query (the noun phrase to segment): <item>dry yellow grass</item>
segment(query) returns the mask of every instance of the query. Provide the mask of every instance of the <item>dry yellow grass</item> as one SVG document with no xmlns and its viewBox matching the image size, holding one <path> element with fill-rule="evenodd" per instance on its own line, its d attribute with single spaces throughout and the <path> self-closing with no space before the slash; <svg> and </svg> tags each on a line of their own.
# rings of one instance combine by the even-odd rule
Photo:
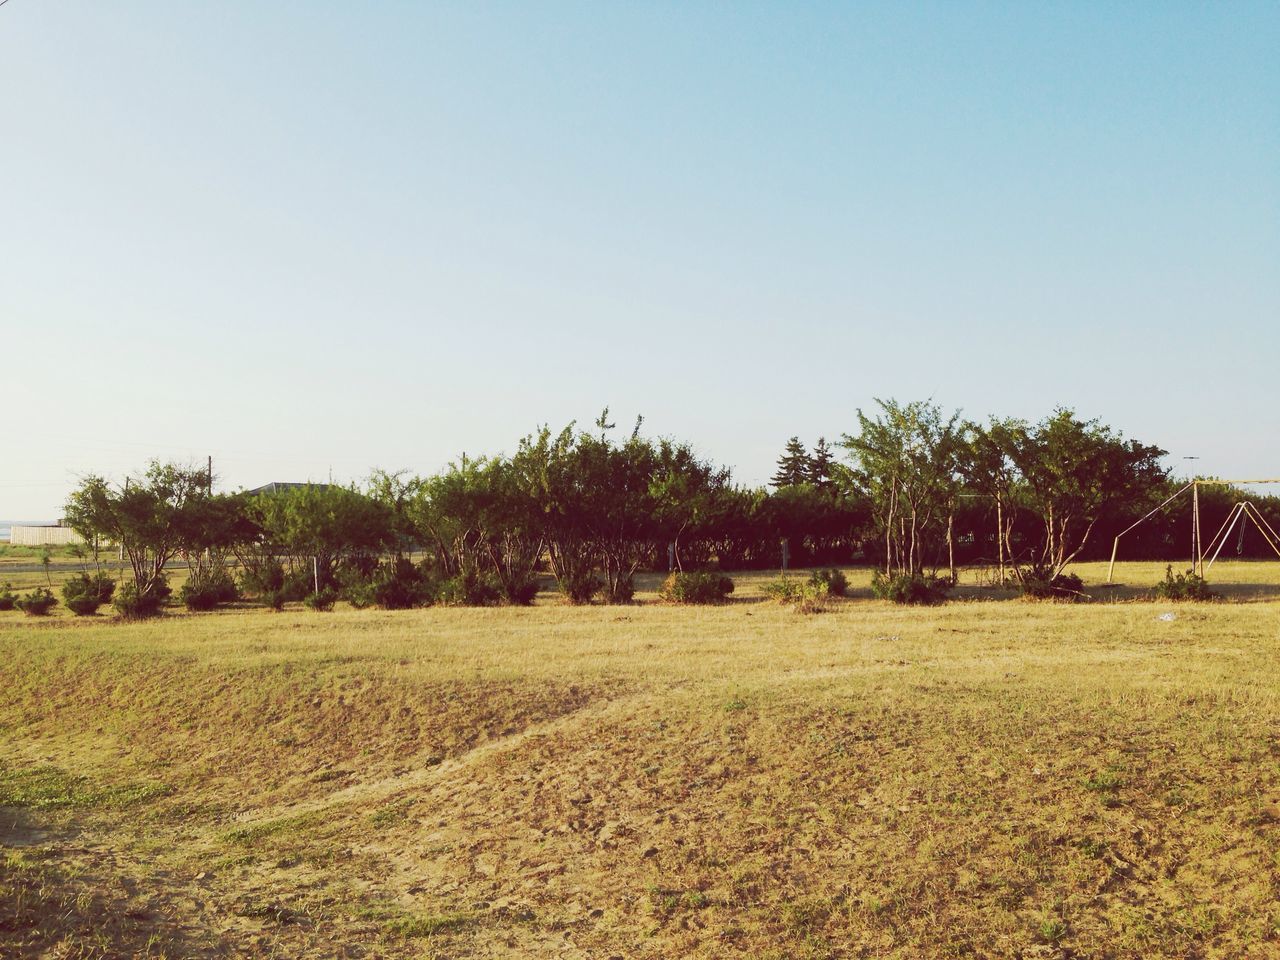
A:
<svg viewBox="0 0 1280 960">
<path fill-rule="evenodd" d="M 813 617 L 754 600 L 765 574 L 739 579 L 738 602 L 715 608 L 620 607 L 312 613 L 241 610 L 133 624 L 0 614 L 0 845 L 0 956 L 613 957 L 1280 957 L 1280 607 L 1280 565 L 1238 564 L 1214 572 L 1240 602 L 1178 607 L 1137 600 L 1074 606 L 976 599 L 926 611 L 855 598 Z M 1120 579 L 1145 589 L 1163 573 L 1163 565 L 1125 565 Z M 973 586 L 963 596 L 1002 596 Z"/>
</svg>

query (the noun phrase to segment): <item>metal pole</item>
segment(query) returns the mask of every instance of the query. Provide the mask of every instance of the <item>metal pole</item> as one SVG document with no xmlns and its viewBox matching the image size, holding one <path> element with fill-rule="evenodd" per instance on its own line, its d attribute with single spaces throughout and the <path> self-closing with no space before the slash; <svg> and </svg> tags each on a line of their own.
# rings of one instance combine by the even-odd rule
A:
<svg viewBox="0 0 1280 960">
<path fill-rule="evenodd" d="M 1192 574 L 1202 575 L 1203 557 L 1200 548 L 1200 517 L 1198 493 L 1198 481 L 1193 483 L 1193 497 L 1192 564 Z"/>
<path fill-rule="evenodd" d="M 1227 541 L 1234 526 L 1246 513 L 1243 503 L 1235 505 L 1237 506 L 1231 511 L 1234 516 L 1230 527 L 1227 527 L 1221 541 L 1209 562 L 1208 567 L 1204 571 L 1211 567 L 1216 560 L 1222 548 Z"/>
</svg>

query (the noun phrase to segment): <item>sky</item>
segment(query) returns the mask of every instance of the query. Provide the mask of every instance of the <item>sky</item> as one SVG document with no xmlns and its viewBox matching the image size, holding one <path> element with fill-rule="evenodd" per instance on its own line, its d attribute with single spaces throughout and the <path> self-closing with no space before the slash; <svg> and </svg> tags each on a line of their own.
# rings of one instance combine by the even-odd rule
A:
<svg viewBox="0 0 1280 960">
<path fill-rule="evenodd" d="M 7 431 L 0 459 L 0 518 L 53 518 L 81 475 L 126 476 L 153 458 L 213 462 L 223 490 L 293 480 L 361 480 L 375 467 L 431 473 L 461 455 L 508 452 L 539 424 L 591 423 L 606 404 L 621 429 L 643 414 L 647 434 L 685 439 L 747 484 L 764 483 L 789 436 L 839 438 L 877 398 L 928 399 L 967 415 L 1039 418 L 1062 405 L 1168 450 L 1174 468 L 1221 476 L 1280 473 L 1280 6 L 1276 3 L 759 3 L 217 2 L 6 0 L 0 9 L 0 403 Z"/>
</svg>

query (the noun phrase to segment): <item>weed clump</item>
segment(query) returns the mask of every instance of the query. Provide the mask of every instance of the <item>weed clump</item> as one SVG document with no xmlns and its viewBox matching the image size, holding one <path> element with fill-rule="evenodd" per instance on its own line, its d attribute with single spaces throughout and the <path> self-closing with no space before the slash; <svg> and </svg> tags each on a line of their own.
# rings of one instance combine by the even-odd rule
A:
<svg viewBox="0 0 1280 960">
<path fill-rule="evenodd" d="M 734 589 L 733 579 L 716 572 L 673 572 L 665 580 L 660 591 L 661 598 L 669 603 L 686 604 L 711 604 L 723 602 Z"/>
<path fill-rule="evenodd" d="M 12 591 L 10 583 L 6 582 L 2 590 L 0 588 L 0 611 L 10 611 L 14 610 L 17 597 Z"/>
<path fill-rule="evenodd" d="M 945 602 L 954 585 L 949 578 L 934 576 L 899 574 L 886 575 L 878 570 L 873 574 L 871 586 L 874 596 L 902 605 L 939 605 Z"/>
<path fill-rule="evenodd" d="M 1221 599 L 1221 594 L 1210 589 L 1205 579 L 1190 571 L 1173 576 L 1171 565 L 1167 565 L 1164 579 L 1156 584 L 1154 591 L 1155 597 L 1162 600 L 1179 601 L 1208 601 Z"/>
</svg>

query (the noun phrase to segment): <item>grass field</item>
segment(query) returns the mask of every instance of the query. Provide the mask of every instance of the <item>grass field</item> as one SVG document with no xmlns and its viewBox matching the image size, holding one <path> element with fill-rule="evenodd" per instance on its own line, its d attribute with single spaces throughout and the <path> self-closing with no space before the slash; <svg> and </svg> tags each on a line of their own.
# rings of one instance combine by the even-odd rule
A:
<svg viewBox="0 0 1280 960">
<path fill-rule="evenodd" d="M 865 598 L 867 571 L 853 572 L 854 597 L 809 617 L 757 600 L 765 574 L 742 577 L 733 603 L 711 609 L 653 604 L 650 580 L 637 606 L 568 608 L 544 596 L 535 608 L 271 613 L 251 608 L 132 624 L 0 612 L 0 957 L 505 957 L 1280 957 L 1280 564 L 1217 565 L 1210 579 L 1232 602 L 1177 607 L 1141 599 L 1164 565 L 1124 564 L 1106 602 L 1078 605 L 991 601 L 1005 594 L 971 584 L 942 609 L 902 609 Z M 1079 570 L 1095 586 L 1106 567 Z"/>
</svg>

